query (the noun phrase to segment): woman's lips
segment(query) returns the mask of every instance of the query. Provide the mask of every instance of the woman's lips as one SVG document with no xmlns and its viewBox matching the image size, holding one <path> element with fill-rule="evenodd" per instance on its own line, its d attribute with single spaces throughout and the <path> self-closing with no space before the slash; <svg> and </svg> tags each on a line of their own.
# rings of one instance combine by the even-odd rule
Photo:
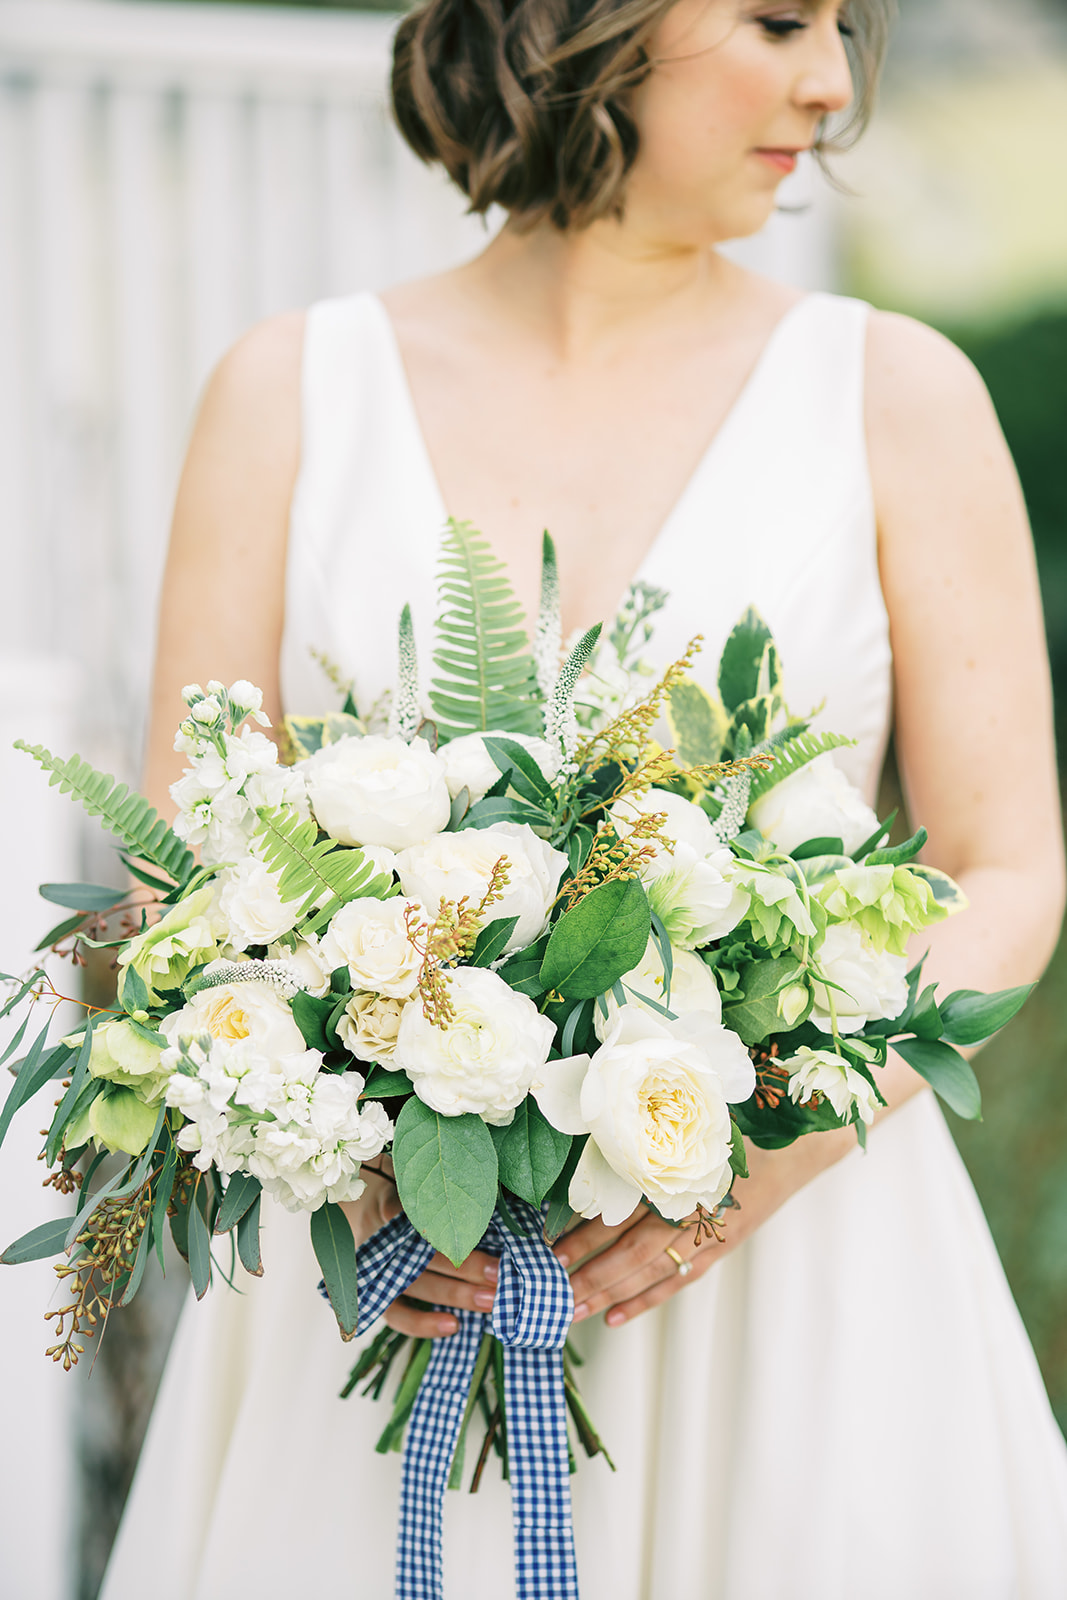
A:
<svg viewBox="0 0 1067 1600">
<path fill-rule="evenodd" d="M 799 151 L 783 149 L 771 149 L 757 148 L 754 154 L 784 175 L 790 174 L 796 169 Z"/>
</svg>

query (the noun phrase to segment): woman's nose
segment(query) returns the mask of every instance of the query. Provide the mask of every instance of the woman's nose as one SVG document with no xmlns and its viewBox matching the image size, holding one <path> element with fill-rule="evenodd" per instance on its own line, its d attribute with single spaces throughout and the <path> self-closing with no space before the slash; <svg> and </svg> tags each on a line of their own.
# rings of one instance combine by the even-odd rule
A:
<svg viewBox="0 0 1067 1600">
<path fill-rule="evenodd" d="M 837 28 L 836 12 L 810 31 L 812 54 L 795 89 L 796 103 L 806 109 L 814 109 L 825 115 L 841 112 L 849 106 L 854 96 L 854 84 L 844 39 Z"/>
</svg>

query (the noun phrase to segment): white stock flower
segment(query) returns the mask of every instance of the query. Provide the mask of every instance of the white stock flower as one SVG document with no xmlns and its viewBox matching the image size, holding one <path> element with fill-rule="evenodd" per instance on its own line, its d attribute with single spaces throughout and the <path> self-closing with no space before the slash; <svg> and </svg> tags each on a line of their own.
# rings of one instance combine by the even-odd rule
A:
<svg viewBox="0 0 1067 1600">
<path fill-rule="evenodd" d="M 748 1100 L 756 1083 L 752 1062 L 741 1040 L 712 1016 L 695 1012 L 670 1024 L 632 1006 L 622 1007 L 603 1044 L 591 1058 L 583 1055 L 545 1064 L 532 1089 L 545 1118 L 564 1133 L 590 1135 L 571 1182 L 568 1203 L 583 1217 L 601 1216 L 609 1227 L 625 1221 L 644 1195 L 670 1220 L 681 1220 L 701 1205 L 712 1209 L 730 1188 L 731 1122 L 727 1105 Z"/>
<path fill-rule="evenodd" d="M 831 752 L 826 751 L 772 788 L 749 808 L 749 822 L 787 854 L 810 839 L 823 837 L 842 838 L 845 854 L 851 854 L 870 838 L 878 826 L 878 818 L 860 792 L 837 766 Z"/>
<path fill-rule="evenodd" d="M 300 901 L 283 901 L 278 878 L 258 857 L 246 856 L 219 875 L 218 911 L 226 926 L 226 940 L 235 951 L 243 951 L 252 945 L 269 945 L 294 927 L 300 915 Z"/>
<path fill-rule="evenodd" d="M 677 947 L 672 950 L 672 973 L 668 1000 L 664 966 L 656 940 L 650 937 L 642 962 L 619 980 L 626 994 L 626 1005 L 638 1007 L 655 1016 L 662 1015 L 654 1006 L 665 1007 L 678 1016 L 698 1011 L 710 1016 L 717 1022 L 721 1021 L 721 999 L 715 978 L 705 962 L 690 952 Z M 594 1016 L 594 1029 L 598 1038 L 603 1042 L 620 1008 L 613 994 L 609 993 L 606 998 L 608 1011 L 605 1018 L 598 1004 Z M 642 997 L 649 999 L 656 1005 L 644 1004 Z"/>
<path fill-rule="evenodd" d="M 322 937 L 321 955 L 329 971 L 347 965 L 353 989 L 407 999 L 415 989 L 422 958 L 407 936 L 405 913 L 411 905 L 419 921 L 427 920 L 423 908 L 399 897 L 384 901 L 362 898 L 351 901 L 336 913 Z"/>
<path fill-rule="evenodd" d="M 546 740 L 533 736 L 491 729 L 487 734 L 470 733 L 439 746 L 437 756 L 443 768 L 450 795 L 454 800 L 463 788 L 467 788 L 472 805 L 482 798 L 502 775 L 485 749 L 485 737 L 507 739 L 519 745 L 529 753 L 547 780 L 551 783 L 559 773 L 558 757 Z"/>
<path fill-rule="evenodd" d="M 321 827 L 332 837 L 347 845 L 382 845 L 397 851 L 425 842 L 446 826 L 450 815 L 450 799 L 443 768 L 425 740 L 416 737 L 410 744 L 400 737 L 347 736 L 316 751 L 302 766 L 312 808 Z"/>
<path fill-rule="evenodd" d="M 403 892 L 425 905 L 434 917 L 443 899 L 454 902 L 466 897 L 471 905 L 478 905 L 485 895 L 495 863 L 506 855 L 508 878 L 503 897 L 487 910 L 489 919 L 519 918 L 505 950 L 524 949 L 547 928 L 550 909 L 568 858 L 537 836 L 529 826 L 503 823 L 487 828 L 440 834 L 427 844 L 402 851 L 397 862 Z"/>
<path fill-rule="evenodd" d="M 908 958 L 877 950 L 854 923 L 830 924 L 814 957 L 829 983 L 837 986 L 833 990 L 813 979 L 812 988 L 814 999 L 811 1021 L 824 1032 L 831 1031 L 831 999 L 836 1012 L 838 1029 L 841 1034 L 859 1033 L 869 1021 L 898 1017 L 908 1002 Z"/>
<path fill-rule="evenodd" d="M 667 814 L 661 831 L 674 842 L 673 853 L 657 842 L 655 858 L 640 872 L 652 909 L 661 920 L 672 943 L 690 951 L 730 933 L 746 915 L 750 897 L 735 880 L 736 859 L 718 837 L 708 816 L 698 805 L 668 791 L 653 788 L 643 794 L 626 797 L 611 808 L 610 817 L 617 832 L 625 838 L 640 815 Z"/>
<path fill-rule="evenodd" d="M 303 776 L 299 769 L 280 766 L 276 745 L 263 734 L 244 727 L 238 735 L 224 735 L 225 756 L 216 746 L 179 733 L 174 747 L 192 755 L 192 764 L 169 791 L 179 811 L 173 829 L 188 844 L 198 849 L 205 866 L 242 859 L 258 826 L 257 808 L 290 805 L 305 817 L 309 811 Z"/>
<path fill-rule="evenodd" d="M 356 993 L 349 1002 L 337 1025 L 337 1031 L 345 1047 L 359 1060 L 372 1063 L 389 1063 L 394 1055 L 404 1003 L 401 999 L 373 993 Z"/>
<path fill-rule="evenodd" d="M 496 1126 L 509 1123 L 545 1062 L 555 1036 L 554 1024 L 539 1012 L 531 999 L 513 990 L 490 969 L 461 967 L 448 972 L 449 997 L 455 1012 L 454 1020 L 440 1027 L 426 1019 L 420 999 L 414 998 L 403 1010 L 392 1063 L 407 1073 L 419 1098 L 442 1115 L 453 1116 L 474 1112 Z"/>
<path fill-rule="evenodd" d="M 866 1078 L 852 1067 L 846 1059 L 831 1050 L 817 1050 L 804 1046 L 795 1055 L 780 1062 L 790 1072 L 789 1095 L 795 1104 L 805 1104 L 817 1093 L 826 1099 L 843 1123 L 851 1120 L 853 1106 L 857 1109 L 861 1120 L 868 1125 L 873 1122 L 878 1104 L 875 1092 Z"/>
</svg>

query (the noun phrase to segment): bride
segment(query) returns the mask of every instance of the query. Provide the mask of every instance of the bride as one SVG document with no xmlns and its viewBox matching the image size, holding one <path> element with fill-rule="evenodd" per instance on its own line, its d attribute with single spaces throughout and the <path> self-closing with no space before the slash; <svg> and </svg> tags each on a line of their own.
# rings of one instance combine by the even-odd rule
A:
<svg viewBox="0 0 1067 1600">
<path fill-rule="evenodd" d="M 162 615 L 149 772 L 158 804 L 181 769 L 169 746 L 187 680 L 246 677 L 264 685 L 271 716 L 337 705 L 311 650 L 336 660 L 367 710 L 393 677 L 396 613 L 410 599 L 428 662 L 437 540 L 448 514 L 486 531 L 531 612 L 543 527 L 559 548 L 566 632 L 612 615 L 635 576 L 671 592 L 654 643 L 665 664 L 700 630 L 712 664 L 736 615 L 755 602 L 779 639 L 795 706 L 826 702 L 825 723 L 854 737 L 848 774 L 874 795 L 891 720 L 909 805 L 930 829 L 929 856 L 964 885 L 972 909 L 932 931 L 928 972 L 945 988 L 997 988 L 1036 980 L 1057 938 L 1064 880 L 1046 659 L 1031 547 L 1018 483 L 983 386 L 961 354 L 929 329 L 847 299 L 794 292 L 728 264 L 715 246 L 763 226 L 783 178 L 846 110 L 862 124 L 885 40 L 887 0 L 424 0 L 399 27 L 393 89 L 401 129 L 420 157 L 442 163 L 479 212 L 499 203 L 510 220 L 475 262 L 427 281 L 325 303 L 256 328 L 221 363 L 199 413 L 179 494 Z M 556 1247 L 571 1270 L 587 1394 L 619 1470 L 583 1461 L 573 1482 L 582 1597 L 591 1600 L 1044 1600 L 1067 1593 L 1067 1454 L 971 1187 L 931 1095 L 899 1059 L 880 1080 L 891 1106 L 861 1156 L 851 1133 L 823 1133 L 777 1154 L 754 1151 L 722 1244 L 699 1247 L 645 1211 L 614 1230 L 589 1221 Z M 381 1408 L 335 1397 L 352 1360 L 319 1296 L 304 1220 L 276 1214 L 265 1228 L 265 1278 L 220 1289 L 182 1321 L 103 1596 L 110 1600 L 215 1600 L 242 1591 L 275 1600 L 317 1592 L 385 1600 L 391 1593 L 398 1459 L 373 1454 Z M 445 1591 L 455 1600 L 505 1600 L 512 1590 L 507 1488 L 487 1478 L 478 1497 L 448 1496 Z M 413 1290 L 433 1311 L 398 1300 L 387 1320 L 406 1332 L 449 1338 L 455 1309 L 492 1304 L 488 1258 L 477 1254 L 456 1271 L 439 1260 Z M 390 1191 L 376 1180 L 350 1212 L 360 1238 L 391 1213 Z"/>
</svg>

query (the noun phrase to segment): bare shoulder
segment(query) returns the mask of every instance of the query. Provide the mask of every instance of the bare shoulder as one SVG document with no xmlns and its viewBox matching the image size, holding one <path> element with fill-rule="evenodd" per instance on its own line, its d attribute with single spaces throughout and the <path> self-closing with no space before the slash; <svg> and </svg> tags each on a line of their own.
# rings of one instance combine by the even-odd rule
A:
<svg viewBox="0 0 1067 1600">
<path fill-rule="evenodd" d="M 265 320 L 248 331 L 225 354 L 211 376 L 204 395 L 202 413 L 210 423 L 236 425 L 254 421 L 257 431 L 266 426 L 275 444 L 288 434 L 294 447 L 298 442 L 301 368 L 306 315 L 300 310 Z"/>
<path fill-rule="evenodd" d="M 942 333 L 906 315 L 877 311 L 870 316 L 867 351 L 867 397 L 869 422 L 874 429 L 926 433 L 932 423 L 938 432 L 961 409 L 972 417 L 979 413 L 992 421 L 994 414 L 985 383 L 969 358 Z"/>
</svg>

